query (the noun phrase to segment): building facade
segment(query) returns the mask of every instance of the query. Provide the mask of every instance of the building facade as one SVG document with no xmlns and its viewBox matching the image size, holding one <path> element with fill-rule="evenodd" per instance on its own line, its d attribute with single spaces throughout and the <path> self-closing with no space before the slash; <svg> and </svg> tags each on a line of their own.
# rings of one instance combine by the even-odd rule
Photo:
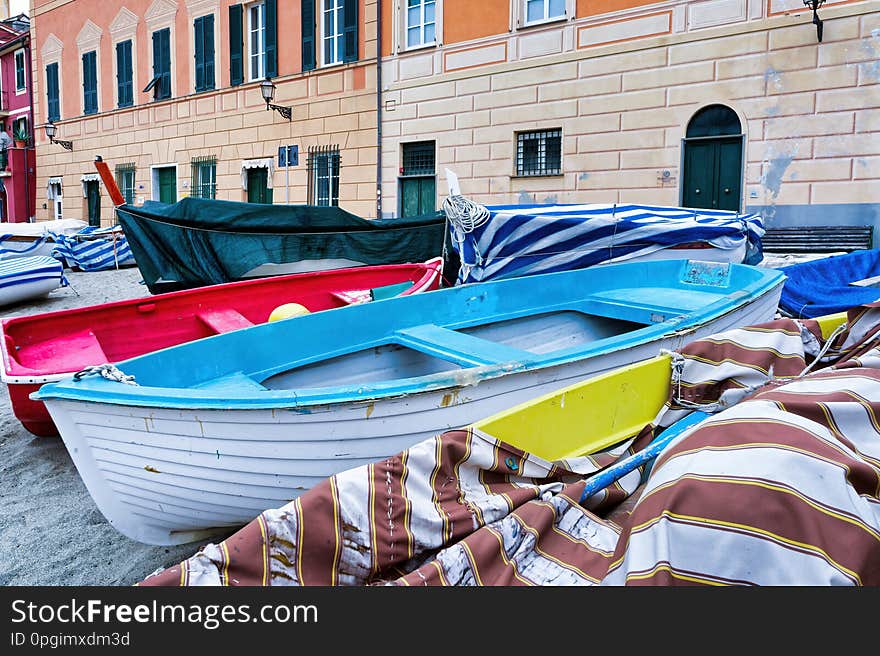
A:
<svg viewBox="0 0 880 656">
<path fill-rule="evenodd" d="M 246 3 L 215 0 L 33 0 L 31 37 L 34 44 L 34 104 L 40 197 L 37 219 L 78 218 L 107 226 L 115 221 L 112 204 L 93 167 L 97 155 L 108 163 L 126 200 L 138 204 L 151 200 L 173 202 L 189 195 L 238 201 L 302 204 L 334 204 L 365 218 L 376 217 L 377 135 L 376 63 L 377 0 L 261 0 Z M 268 108 L 259 87 L 268 77 L 275 88 L 272 105 L 292 108 L 290 121 L 280 111 Z M 48 139 L 43 127 L 51 122 L 55 129 L 54 142 Z"/>
<path fill-rule="evenodd" d="M 574 202 L 682 205 L 763 212 L 768 225 L 874 224 L 880 216 L 880 5 L 877 1 L 829 0 L 817 11 L 823 25 L 821 43 L 811 10 L 798 0 L 486 0 L 386 0 L 382 7 L 382 213 L 393 217 L 440 205 L 447 192 L 445 169 L 457 174 L 463 194 L 482 203 Z"/>
<path fill-rule="evenodd" d="M 29 24 L 27 15 L 20 15 L 0 20 L 0 222 L 26 222 L 34 220 L 36 212 L 36 179 L 32 100 L 32 73 Z"/>
</svg>

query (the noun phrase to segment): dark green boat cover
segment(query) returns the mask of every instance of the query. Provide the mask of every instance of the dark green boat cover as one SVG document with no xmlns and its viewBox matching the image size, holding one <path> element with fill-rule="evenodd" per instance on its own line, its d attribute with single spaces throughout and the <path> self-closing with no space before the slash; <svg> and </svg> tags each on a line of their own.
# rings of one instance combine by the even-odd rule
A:
<svg viewBox="0 0 880 656">
<path fill-rule="evenodd" d="M 425 216 L 377 220 L 366 220 L 339 208 L 301 205 L 269 205 L 208 199 L 186 198 L 172 205 L 149 201 L 141 207 L 127 204 L 117 207 L 117 215 L 145 283 L 152 293 L 156 293 L 239 280 L 260 265 L 302 263 L 300 270 L 329 268 L 321 260 L 347 260 L 364 265 L 422 262 L 442 255 L 445 235 L 445 214 L 440 212 Z"/>
</svg>

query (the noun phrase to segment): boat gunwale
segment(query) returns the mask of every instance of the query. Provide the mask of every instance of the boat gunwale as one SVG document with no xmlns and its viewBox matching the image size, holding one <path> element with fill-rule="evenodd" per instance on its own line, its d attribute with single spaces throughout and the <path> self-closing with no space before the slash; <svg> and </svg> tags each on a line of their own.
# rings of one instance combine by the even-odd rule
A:
<svg viewBox="0 0 880 656">
<path fill-rule="evenodd" d="M 284 390 L 259 390 L 230 399 L 228 390 L 218 389 L 142 386 L 118 385 L 109 392 L 107 386 L 112 383 L 103 379 L 81 379 L 75 389 L 65 381 L 48 390 L 42 388 L 30 396 L 34 400 L 49 401 L 56 399 L 89 402 L 111 405 L 194 410 L 223 410 L 292 409 L 315 406 L 355 404 L 463 388 L 508 374 L 536 372 L 646 345 L 669 337 L 685 335 L 696 331 L 709 322 L 717 320 L 746 307 L 768 295 L 781 290 L 785 277 L 769 269 L 758 279 L 725 295 L 714 302 L 693 311 L 676 315 L 662 322 L 591 342 L 589 348 L 571 352 L 571 348 L 526 360 L 482 365 L 408 378 L 398 378 L 373 384 Z M 346 353 L 351 353 L 388 344 L 393 333 L 380 339 L 354 344 Z M 324 352 L 316 362 L 346 354 Z M 640 341 L 632 343 L 633 333 L 639 333 Z M 484 283 L 471 283 L 476 290 Z M 291 370 L 288 362 L 282 370 Z"/>
<path fill-rule="evenodd" d="M 406 296 L 422 292 L 442 274 L 442 258 L 438 257 L 421 262 L 386 265 L 374 265 L 355 267 L 347 267 L 330 271 L 312 271 L 223 283 L 151 295 L 141 298 L 134 298 L 75 308 L 61 309 L 37 314 L 0 318 L 0 358 L 3 366 L 0 370 L 0 381 L 9 384 L 25 384 L 57 382 L 77 371 L 48 371 L 30 368 L 14 359 L 8 351 L 5 337 L 9 331 L 7 327 L 54 321 L 65 317 L 85 316 L 97 308 L 113 311 L 136 307 L 142 304 L 161 302 L 172 298 L 190 298 L 205 292 L 218 292 L 231 287 L 238 290 L 260 286 L 278 285 L 295 280 L 310 280 L 329 274 L 368 274 L 391 267 L 400 270 L 411 268 L 415 271 L 421 270 L 422 274 L 410 287 L 398 296 Z"/>
</svg>

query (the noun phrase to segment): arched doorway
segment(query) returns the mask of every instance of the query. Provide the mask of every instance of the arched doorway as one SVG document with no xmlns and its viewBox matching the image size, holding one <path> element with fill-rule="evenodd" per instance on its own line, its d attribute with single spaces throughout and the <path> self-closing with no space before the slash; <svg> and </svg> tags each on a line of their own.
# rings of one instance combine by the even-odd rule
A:
<svg viewBox="0 0 880 656">
<path fill-rule="evenodd" d="M 682 205 L 686 207 L 741 211 L 741 188 L 743 176 L 743 149 L 744 137 L 740 120 L 733 110 L 723 105 L 716 104 L 705 107 L 694 115 L 688 125 L 683 146 Z"/>
</svg>

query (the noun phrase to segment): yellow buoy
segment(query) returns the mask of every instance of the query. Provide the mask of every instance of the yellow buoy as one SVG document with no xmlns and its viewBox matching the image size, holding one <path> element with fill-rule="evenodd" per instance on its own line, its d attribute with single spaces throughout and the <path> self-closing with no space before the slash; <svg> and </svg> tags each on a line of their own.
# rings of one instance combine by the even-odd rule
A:
<svg viewBox="0 0 880 656">
<path fill-rule="evenodd" d="M 269 316 L 268 321 L 271 322 L 298 316 L 309 314 L 309 310 L 301 304 L 295 303 L 287 303 L 279 306 L 274 309 Z"/>
</svg>

